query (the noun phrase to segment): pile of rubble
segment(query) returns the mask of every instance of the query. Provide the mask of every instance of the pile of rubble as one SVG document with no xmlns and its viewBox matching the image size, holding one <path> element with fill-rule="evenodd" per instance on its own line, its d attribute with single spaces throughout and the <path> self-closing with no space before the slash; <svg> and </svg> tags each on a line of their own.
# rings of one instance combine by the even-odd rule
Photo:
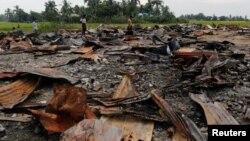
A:
<svg viewBox="0 0 250 141">
<path fill-rule="evenodd" d="M 78 30 L 60 30 L 56 32 L 36 34 L 32 33 L 24 33 L 20 30 L 8 34 L 0 33 L 0 102 L 1 106 L 0 119 L 0 135 L 3 140 L 14 140 L 18 138 L 22 140 L 53 140 L 70 141 L 74 140 L 119 141 L 132 141 L 193 140 L 200 141 L 207 140 L 207 125 L 229 125 L 249 124 L 250 116 L 249 97 L 250 83 L 250 42 L 246 41 L 250 39 L 247 33 L 247 28 L 239 28 L 229 26 L 224 28 L 198 25 L 176 25 L 168 27 L 159 26 L 143 28 L 138 25 L 133 35 L 127 35 L 125 30 L 101 24 L 97 29 L 90 30 L 87 35 L 81 36 Z M 238 44 L 241 40 L 244 44 Z"/>
</svg>

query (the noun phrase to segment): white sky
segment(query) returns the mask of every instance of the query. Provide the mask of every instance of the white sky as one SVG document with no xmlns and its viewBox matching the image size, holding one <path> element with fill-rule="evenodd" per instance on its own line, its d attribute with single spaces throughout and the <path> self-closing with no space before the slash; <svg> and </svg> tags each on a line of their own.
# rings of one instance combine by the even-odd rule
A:
<svg viewBox="0 0 250 141">
<path fill-rule="evenodd" d="M 180 16 L 182 14 L 189 14 L 193 13 L 196 14 L 200 12 L 204 13 L 206 15 L 212 15 L 214 14 L 219 16 L 223 15 L 227 15 L 227 16 L 231 14 L 235 16 L 238 15 L 244 16 L 247 15 L 249 19 L 250 17 L 250 12 L 249 8 L 250 4 L 250 0 L 163 0 L 165 4 L 169 6 L 171 11 L 175 13 L 176 16 Z M 39 12 L 43 10 L 44 10 L 44 3 L 49 0 L 0 0 L 0 13 L 3 14 L 6 9 L 9 8 L 13 9 L 14 5 L 18 5 L 27 12 L 31 10 Z M 79 5 L 83 5 L 83 0 L 67 0 L 70 1 L 72 5 L 78 4 Z M 62 0 L 55 0 L 56 4 L 58 5 L 62 3 Z M 144 3 L 148 0 L 141 0 L 142 3 Z"/>
</svg>

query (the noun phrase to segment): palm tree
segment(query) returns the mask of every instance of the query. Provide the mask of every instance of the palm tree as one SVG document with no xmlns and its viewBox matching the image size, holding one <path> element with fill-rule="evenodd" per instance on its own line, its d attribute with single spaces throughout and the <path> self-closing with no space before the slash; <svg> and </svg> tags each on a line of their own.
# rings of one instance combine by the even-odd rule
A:
<svg viewBox="0 0 250 141">
<path fill-rule="evenodd" d="M 45 11 L 54 12 L 58 12 L 57 8 L 55 7 L 57 6 L 55 2 L 56 1 L 49 1 L 45 3 Z"/>
<path fill-rule="evenodd" d="M 90 9 L 91 10 L 91 14 L 95 17 L 96 17 L 97 6 L 100 4 L 100 0 L 84 0 L 84 3 L 86 3 Z"/>
<path fill-rule="evenodd" d="M 18 23 L 20 20 L 20 9 L 18 5 L 17 5 L 13 7 L 15 8 L 13 11 L 15 14 L 17 18 Z"/>
<path fill-rule="evenodd" d="M 148 14 L 152 14 L 153 8 L 153 6 L 151 0 L 148 0 L 146 4 L 145 5 L 145 10 Z"/>
<path fill-rule="evenodd" d="M 131 3 L 137 5 L 135 6 L 140 5 L 141 5 L 141 4 L 140 0 L 131 0 Z"/>
<path fill-rule="evenodd" d="M 55 2 L 56 1 L 49 1 L 45 3 L 45 10 L 44 14 L 45 18 L 49 21 L 55 21 L 58 17 L 58 9 L 55 7 L 57 6 Z"/>
<path fill-rule="evenodd" d="M 163 8 L 163 1 L 161 0 L 152 0 L 151 3 L 152 6 L 155 7 L 154 10 L 156 15 L 159 15 L 161 11 L 159 10 Z"/>
<path fill-rule="evenodd" d="M 114 1 L 112 0 L 108 0 L 109 5 L 113 5 Z"/>
<path fill-rule="evenodd" d="M 66 21 L 69 22 L 70 21 L 70 17 L 73 12 L 73 10 L 70 5 L 70 4 L 67 0 L 63 0 L 63 5 L 61 9 L 62 18 Z"/>
<path fill-rule="evenodd" d="M 74 13 L 80 15 L 80 7 L 78 5 L 74 5 L 76 6 L 72 9 L 74 9 Z"/>
<path fill-rule="evenodd" d="M 129 15 L 135 15 L 137 13 L 138 9 L 137 5 L 138 5 L 142 4 L 140 2 L 140 0 L 130 0 L 128 7 L 129 5 L 128 10 L 129 8 Z"/>
<path fill-rule="evenodd" d="M 9 22 L 12 15 L 12 12 L 10 8 L 8 8 L 5 10 L 5 14 L 8 19 Z"/>
<path fill-rule="evenodd" d="M 15 13 L 19 12 L 20 9 L 18 5 L 14 6 L 14 9 L 15 7 L 14 12 L 17 12 Z"/>
</svg>

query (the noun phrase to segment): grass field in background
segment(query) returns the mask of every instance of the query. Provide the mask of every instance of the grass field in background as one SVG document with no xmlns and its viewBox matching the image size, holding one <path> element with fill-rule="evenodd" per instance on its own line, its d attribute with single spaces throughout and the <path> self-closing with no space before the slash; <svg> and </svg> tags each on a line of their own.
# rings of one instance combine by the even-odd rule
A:
<svg viewBox="0 0 250 141">
<path fill-rule="evenodd" d="M 77 23 L 73 24 L 62 24 L 56 23 L 44 22 L 40 22 L 42 23 L 38 23 L 38 27 L 40 32 L 46 32 L 55 31 L 59 29 L 81 29 L 81 24 L 79 23 L 78 25 Z M 19 23 L 20 26 L 20 29 L 24 31 L 32 32 L 33 31 L 33 27 L 32 23 L 20 23 L 4 22 L 0 22 L 0 32 L 10 32 L 12 31 L 12 27 L 17 27 Z M 164 26 L 167 25 L 173 25 L 171 24 L 163 24 L 149 23 L 140 24 L 143 26 L 141 27 L 152 27 L 156 25 Z M 88 23 L 87 26 L 88 29 L 93 29 L 99 26 L 101 24 L 99 23 Z M 126 28 L 127 24 L 126 23 L 122 24 L 109 24 L 115 27 L 124 28 Z"/>
<path fill-rule="evenodd" d="M 62 24 L 56 23 L 44 22 L 40 22 L 42 23 L 38 23 L 38 25 L 39 31 L 44 32 L 55 31 L 59 29 L 81 29 L 81 24 Z M 5 32 L 11 32 L 13 27 L 17 28 L 18 24 L 20 25 L 20 29 L 24 31 L 27 31 L 32 32 L 33 30 L 33 28 L 32 23 L 20 23 L 4 22 L 0 22 L 0 31 Z M 87 26 L 88 29 L 92 29 L 97 27 L 101 24 L 99 23 L 88 23 Z M 145 24 L 142 24 L 143 27 L 151 27 L 157 25 L 170 25 L 168 24 L 160 24 L 149 23 Z M 124 28 L 128 25 L 126 24 L 109 24 L 116 27 Z"/>
<path fill-rule="evenodd" d="M 246 26 L 250 26 L 250 21 L 191 21 L 188 23 L 197 24 L 210 25 L 214 24 L 213 23 L 217 25 L 221 24 L 226 25 L 232 24 L 244 27 Z"/>
<path fill-rule="evenodd" d="M 81 29 L 81 24 L 64 24 L 45 22 L 40 22 L 42 23 L 38 23 L 39 31 L 42 32 L 46 32 L 55 31 L 59 29 Z M 199 24 L 208 25 L 212 25 L 213 23 L 217 25 L 219 24 L 223 24 L 227 25 L 229 24 L 233 24 L 241 26 L 250 26 L 250 21 L 191 21 L 188 23 L 193 24 Z M 18 25 L 18 23 L 6 22 L 0 22 L 0 31 L 3 32 L 10 32 L 12 31 L 12 27 L 17 27 Z M 32 32 L 33 30 L 32 23 L 19 23 L 20 27 L 21 30 L 26 31 Z M 152 27 L 156 25 L 162 25 L 160 26 L 171 25 L 173 24 L 162 24 L 150 23 L 149 23 L 142 24 L 142 27 Z M 88 29 L 92 29 L 97 27 L 101 24 L 99 23 L 88 23 L 87 25 Z M 124 28 L 128 25 L 125 23 L 123 24 L 110 24 L 116 27 Z"/>
</svg>

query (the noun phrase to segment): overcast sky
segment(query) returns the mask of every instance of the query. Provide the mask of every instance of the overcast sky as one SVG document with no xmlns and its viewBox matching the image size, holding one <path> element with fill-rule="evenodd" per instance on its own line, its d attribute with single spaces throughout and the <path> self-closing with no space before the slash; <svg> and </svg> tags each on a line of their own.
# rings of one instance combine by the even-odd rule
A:
<svg viewBox="0 0 250 141">
<path fill-rule="evenodd" d="M 249 19 L 250 17 L 250 12 L 249 8 L 250 4 L 250 0 L 163 0 L 165 4 L 169 6 L 171 11 L 175 13 L 176 16 L 180 16 L 182 14 L 189 14 L 193 13 L 196 14 L 200 12 L 204 13 L 206 15 L 211 15 L 215 14 L 219 16 L 224 15 L 229 15 L 231 14 L 235 16 L 239 15 L 243 16 L 247 15 Z M 10 8 L 14 9 L 12 8 L 16 5 L 18 5 L 27 12 L 31 10 L 35 11 L 40 12 L 45 9 L 44 8 L 44 3 L 49 0 L 0 0 L 0 13 L 4 13 L 5 9 Z M 70 1 L 72 5 L 78 4 L 79 5 L 83 5 L 83 0 L 67 0 Z M 61 4 L 63 0 L 55 0 L 57 5 Z M 148 0 L 141 0 L 142 3 L 144 3 Z"/>
</svg>

